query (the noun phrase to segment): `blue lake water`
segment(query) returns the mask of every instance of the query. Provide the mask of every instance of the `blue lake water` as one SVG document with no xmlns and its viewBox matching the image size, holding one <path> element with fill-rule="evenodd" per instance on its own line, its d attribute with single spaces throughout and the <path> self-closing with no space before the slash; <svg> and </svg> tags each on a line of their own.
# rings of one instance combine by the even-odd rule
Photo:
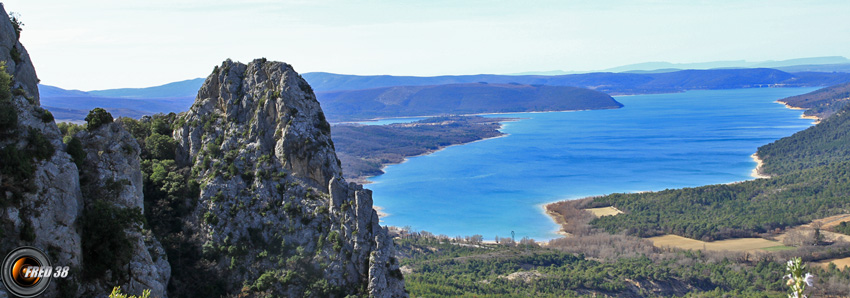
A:
<svg viewBox="0 0 850 298">
<path fill-rule="evenodd" d="M 482 234 L 484 238 L 507 237 L 515 230 L 517 239 L 526 236 L 540 240 L 555 238 L 557 227 L 551 219 L 543 214 L 542 203 L 620 192 L 653 191 L 748 180 L 756 163 L 749 157 L 760 146 L 809 127 L 812 120 L 800 119 L 801 111 L 788 109 L 774 100 L 813 91 L 817 88 L 761 88 L 753 89 L 691 91 L 680 93 L 614 97 L 625 105 L 622 109 L 586 111 L 496 115 L 502 117 L 525 118 L 518 121 L 505 123 L 502 130 L 507 136 L 447 148 L 429 155 L 410 158 L 407 162 L 386 167 L 385 174 L 371 178 L 374 203 L 390 215 L 382 218 L 383 225 L 404 226 L 450 236 Z"/>
</svg>

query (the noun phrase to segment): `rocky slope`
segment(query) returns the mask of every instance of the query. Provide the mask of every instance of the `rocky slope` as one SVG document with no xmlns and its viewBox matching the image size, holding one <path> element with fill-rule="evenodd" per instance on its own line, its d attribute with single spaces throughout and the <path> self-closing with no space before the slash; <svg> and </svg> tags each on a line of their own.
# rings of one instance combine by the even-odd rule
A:
<svg viewBox="0 0 850 298">
<path fill-rule="evenodd" d="M 191 167 L 193 178 L 200 182 L 200 197 L 187 221 L 194 239 L 202 244 L 205 257 L 215 264 L 214 275 L 222 276 L 226 293 L 248 296 L 325 296 L 368 295 L 378 297 L 405 297 L 403 279 L 394 255 L 394 246 L 372 206 L 371 191 L 344 180 L 331 138 L 330 127 L 309 84 L 288 64 L 257 59 L 246 65 L 228 60 L 216 68 L 203 85 L 192 108 L 178 119 L 173 135 L 177 142 L 177 161 L 180 166 Z"/>
<path fill-rule="evenodd" d="M 136 294 L 143 288 L 152 289 L 155 296 L 166 297 L 164 290 L 170 274 L 168 263 L 163 259 L 153 259 L 150 252 L 161 250 L 154 238 L 141 236 L 141 223 L 130 225 L 115 225 L 114 235 L 121 235 L 120 249 L 110 251 L 85 251 L 105 235 L 98 230 L 85 228 L 114 218 L 112 213 L 98 213 L 94 211 L 106 210 L 129 214 L 141 214 L 142 199 L 138 151 L 132 138 L 118 125 L 107 125 L 77 134 L 79 158 L 82 172 L 69 154 L 51 114 L 40 107 L 36 73 L 26 50 L 18 40 L 20 32 L 11 22 L 0 21 L 0 59 L 5 65 L 5 73 L 0 78 L 0 122 L 0 221 L 0 252 L 5 253 L 19 246 L 33 246 L 47 253 L 54 265 L 71 266 L 70 278 L 53 280 L 44 296 L 51 297 L 91 297 L 106 296 L 113 286 L 122 286 Z M 113 251 L 131 257 L 132 261 L 112 267 L 89 266 L 89 264 L 103 264 Z M 120 182 L 114 189 L 115 193 L 101 193 L 105 185 Z M 1 4 L 0 16 L 8 18 Z M 7 80 L 11 89 L 4 89 Z M 0 290 L 1 297 L 6 290 Z"/>
<path fill-rule="evenodd" d="M 18 41 L 19 32 L 11 22 L 0 21 L 0 56 L 5 72 L 0 72 L 0 254 L 21 246 L 34 246 L 46 252 L 54 264 L 72 267 L 68 279 L 54 279 L 44 296 L 51 297 L 106 297 L 114 286 L 121 286 L 125 293 L 138 295 L 145 289 L 152 289 L 152 297 L 286 296 L 339 297 L 350 296 L 407 297 L 392 242 L 372 206 L 371 191 L 344 180 L 330 135 L 330 128 L 309 85 L 288 64 L 256 60 L 248 65 L 226 61 L 208 77 L 190 111 L 179 116 L 169 114 L 167 125 L 159 118 L 123 119 L 117 124 L 105 110 L 95 109 L 80 132 L 60 132 L 51 113 L 40 107 L 36 74 L 26 51 Z"/>
</svg>

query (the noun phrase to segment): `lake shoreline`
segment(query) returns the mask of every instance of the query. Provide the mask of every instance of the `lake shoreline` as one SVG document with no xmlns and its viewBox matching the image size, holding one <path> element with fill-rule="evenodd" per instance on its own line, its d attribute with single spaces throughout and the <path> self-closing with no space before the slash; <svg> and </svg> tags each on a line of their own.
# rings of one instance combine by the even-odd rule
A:
<svg viewBox="0 0 850 298">
<path fill-rule="evenodd" d="M 516 139 L 504 140 L 435 156 L 434 160 L 405 158 L 411 165 L 392 169 L 382 167 L 387 176 L 375 176 L 371 189 L 384 195 L 375 201 L 380 205 L 382 197 L 393 199 L 392 206 L 386 206 L 390 212 L 396 208 L 411 216 L 387 218 L 386 225 L 409 225 L 435 233 L 501 235 L 508 229 L 537 240 L 557 239 L 565 236 L 559 227 L 564 224 L 551 209 L 551 203 L 607 193 L 665 189 L 664 180 L 669 180 L 680 188 L 723 183 L 727 181 L 752 180 L 750 173 L 759 163 L 740 159 L 740 150 L 736 158 L 722 157 L 736 164 L 731 171 L 715 162 L 708 162 L 709 169 L 698 168 L 693 171 L 683 165 L 700 164 L 696 159 L 712 153 L 698 152 L 697 157 L 681 158 L 684 147 L 703 148 L 703 141 L 716 142 L 717 135 L 682 135 L 683 145 L 668 145 L 686 129 L 673 125 L 672 138 L 654 132 L 663 129 L 661 123 L 646 120 L 646 115 L 659 115 L 657 104 L 676 113 L 670 122 L 691 121 L 686 108 L 714 106 L 701 98 L 715 99 L 707 96 L 720 96 L 732 106 L 708 109 L 711 113 L 697 113 L 699 123 L 716 127 L 711 117 L 724 117 L 724 109 L 733 109 L 739 120 L 720 127 L 755 134 L 761 138 L 779 139 L 800 130 L 793 128 L 807 121 L 798 119 L 798 114 L 775 106 L 772 101 L 809 90 L 771 91 L 779 88 L 766 88 L 766 92 L 730 91 L 685 92 L 678 96 L 637 97 L 621 101 L 632 109 L 615 109 L 593 113 L 568 113 L 534 112 L 542 116 L 524 117 L 515 113 L 509 117 L 522 119 L 521 124 L 499 126 L 499 130 L 507 132 Z M 618 154 L 622 152 L 644 158 L 637 150 L 658 145 L 653 142 L 637 143 L 639 147 L 620 147 L 633 139 L 643 140 L 643 135 L 666 143 L 663 154 L 676 158 L 664 159 L 649 156 L 648 162 L 656 162 L 667 167 L 647 184 L 636 183 L 633 179 L 643 179 L 628 172 L 642 172 L 645 163 L 628 163 L 624 169 L 615 168 L 610 187 L 597 186 L 585 176 L 569 177 L 585 173 L 604 172 L 589 161 L 582 161 L 580 152 L 570 153 L 564 150 L 601 148 Z M 482 226 L 453 225 L 467 222 L 456 216 L 436 221 L 432 218 L 472 211 L 475 202 L 504 199 L 504 203 L 476 208 L 487 214 L 517 213 L 529 218 L 522 221 L 502 221 L 479 217 L 469 219 L 471 223 L 487 222 Z M 446 196 L 464 194 L 456 200 L 439 200 L 435 203 L 412 204 L 404 201 L 433 200 L 424 193 Z M 598 159 L 605 164 L 620 164 L 623 157 L 606 157 L 594 152 L 588 158 L 592 160 Z M 764 140 L 733 139 L 754 149 L 768 142 Z M 585 128 L 603 132 L 595 139 L 579 134 Z M 640 134 L 621 138 L 617 131 L 628 131 L 635 129 Z M 544 140 L 550 134 L 562 143 L 550 146 Z M 524 183 L 516 170 L 528 172 L 523 175 L 537 178 Z M 475 166 L 461 166 L 467 156 L 476 160 Z M 395 178 L 411 177 L 410 185 L 396 183 Z M 416 212 L 417 208 L 431 208 L 427 206 L 442 208 L 433 212 Z M 522 149 L 526 141 L 542 142 L 529 149 Z M 484 166 L 494 166 L 483 171 L 476 165 L 479 158 Z M 698 173 L 715 177 L 701 182 Z M 768 127 L 762 128 L 758 123 L 784 123 Z M 446 148 L 435 149 L 416 156 L 435 153 Z M 498 190 L 491 194 L 483 191 L 494 187 Z M 613 136 L 615 143 L 602 143 Z M 567 184 L 551 185 L 553 181 L 560 181 Z M 512 163 L 498 165 L 498 160 Z M 422 175 L 433 170 L 435 175 Z M 748 100 L 742 103 L 738 97 Z M 527 151 L 530 157 L 522 157 Z M 721 175 L 727 179 L 716 179 Z"/>
<path fill-rule="evenodd" d="M 430 149 L 423 153 L 417 155 L 407 156 L 400 162 L 394 163 L 390 163 L 382 164 L 380 169 L 383 173 L 388 166 L 402 164 L 406 162 L 411 158 L 423 156 L 432 154 L 446 149 L 450 147 L 457 146 L 465 145 L 488 140 L 510 136 L 509 135 L 500 131 L 504 126 L 504 122 L 513 122 L 523 120 L 519 118 L 506 118 L 497 122 L 501 125 L 497 129 L 501 134 L 497 136 L 487 137 L 469 142 L 463 143 L 454 144 L 442 147 L 435 149 Z M 355 182 L 363 185 L 374 184 L 375 182 L 368 179 L 370 179 L 384 174 L 379 174 L 381 175 L 370 176 L 363 179 L 351 179 Z"/>
<path fill-rule="evenodd" d="M 619 109 L 623 107 L 605 107 L 607 108 L 589 109 L 556 110 L 548 111 L 537 111 L 515 112 L 489 112 L 465 114 L 457 114 L 454 116 L 474 116 L 497 115 L 520 114 L 537 114 L 541 113 L 564 112 L 592 111 L 599 110 L 604 110 Z M 362 120 L 358 120 L 338 122 L 331 123 L 332 125 L 345 124 L 352 124 L 371 125 L 369 124 L 362 124 L 362 122 L 371 122 L 394 119 L 417 118 L 422 118 L 426 119 L 429 118 L 449 116 L 451 114 L 445 114 L 441 115 L 431 115 L 409 116 L 387 117 L 381 117 Z M 615 95 L 618 96 L 634 96 L 632 95 Z M 523 119 L 521 118 L 513 118 L 516 119 Z"/>
<path fill-rule="evenodd" d="M 381 165 L 381 173 L 388 167 L 394 165 L 399 165 L 407 162 L 411 158 L 423 156 L 436 153 L 444 150 L 449 147 L 466 145 L 478 142 L 501 138 L 507 137 L 511 135 L 501 132 L 502 126 L 503 128 L 502 122 L 512 122 L 521 120 L 517 119 L 514 120 L 509 120 L 499 121 L 499 129 L 500 135 L 476 140 L 471 142 L 448 145 L 449 146 L 442 147 L 435 149 L 431 149 L 421 154 L 406 156 L 404 158 L 401 162 L 390 163 L 386 163 Z M 366 185 L 376 183 L 369 179 L 383 175 L 384 174 L 379 175 L 371 176 L 367 177 L 361 181 L 356 181 L 360 179 L 352 179 L 356 182 L 360 184 Z"/>
<path fill-rule="evenodd" d="M 815 125 L 819 123 L 822 119 L 820 117 L 816 116 L 807 115 L 804 113 L 810 109 L 806 108 L 794 106 L 793 106 L 787 103 L 777 99 L 776 103 L 782 104 L 787 108 L 793 110 L 802 110 L 804 111 L 800 116 L 801 119 L 813 120 L 813 124 Z"/>
<path fill-rule="evenodd" d="M 753 153 L 750 157 L 757 163 L 756 167 L 752 170 L 751 175 L 751 177 L 758 179 L 769 178 L 771 178 L 771 176 L 764 173 L 763 170 L 764 161 L 758 156 L 758 153 Z"/>
<path fill-rule="evenodd" d="M 560 200 L 543 204 L 544 213 L 554 222 L 559 226 L 557 233 L 563 236 L 571 236 L 571 233 L 569 233 L 564 230 L 564 226 L 568 220 L 566 215 L 558 212 L 555 208 L 558 204 L 564 204 L 565 202 L 581 200 L 590 200 L 600 196 L 590 196 L 576 199 Z M 756 152 L 751 155 L 750 156 L 756 164 L 756 167 L 751 171 L 750 176 L 756 179 L 767 179 L 772 177 L 764 173 L 763 168 L 764 162 Z M 773 101 L 782 104 L 787 108 L 793 110 L 807 110 L 809 109 L 792 106 L 779 100 Z M 822 120 L 819 117 L 813 116 L 807 116 L 804 114 L 799 117 L 805 119 L 815 120 L 814 126 Z M 747 180 L 727 183 L 730 184 L 740 183 Z"/>
</svg>

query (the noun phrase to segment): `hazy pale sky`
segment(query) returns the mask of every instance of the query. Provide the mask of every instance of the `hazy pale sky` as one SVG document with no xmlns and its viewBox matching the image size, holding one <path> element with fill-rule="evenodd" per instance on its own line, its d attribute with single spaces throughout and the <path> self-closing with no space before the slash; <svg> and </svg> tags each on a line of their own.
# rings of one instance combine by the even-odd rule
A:
<svg viewBox="0 0 850 298">
<path fill-rule="evenodd" d="M 763 61 L 822 56 L 850 56 L 850 21 L 850 1 L 749 0 L 727 1 L 640 0 L 630 1 L 524 1 L 400 0 L 334 1 L 316 0 L 294 1 L 255 0 L 239 1 L 209 0 L 3 0 L 6 10 L 20 13 L 24 26 L 21 39 L 31 56 L 42 83 L 69 89 L 91 90 L 125 87 L 144 87 L 206 76 L 226 58 L 245 62 L 261 57 L 291 63 L 300 73 L 320 71 L 348 74 L 434 75 L 449 74 L 509 73 L 555 70 L 596 70 L 640 62 L 661 61 L 680 63 L 731 60 Z"/>
</svg>

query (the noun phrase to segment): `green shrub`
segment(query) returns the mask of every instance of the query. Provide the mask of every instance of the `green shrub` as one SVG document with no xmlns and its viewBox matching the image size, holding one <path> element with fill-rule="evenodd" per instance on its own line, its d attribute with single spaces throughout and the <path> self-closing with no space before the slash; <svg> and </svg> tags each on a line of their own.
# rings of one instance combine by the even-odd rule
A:
<svg viewBox="0 0 850 298">
<path fill-rule="evenodd" d="M 92 131 L 96 129 L 105 124 L 113 122 L 113 118 L 111 114 L 104 109 L 100 108 L 96 108 L 91 110 L 85 119 L 87 123 L 87 130 Z"/>
<path fill-rule="evenodd" d="M 141 296 L 129 296 L 125 294 L 122 293 L 119 286 L 115 287 L 114 287 L 111 293 L 108 297 L 109 298 L 146 298 L 150 297 L 151 293 L 151 289 L 147 289 L 143 290 L 143 292 Z"/>
<path fill-rule="evenodd" d="M 101 199 L 96 199 L 89 204 L 83 213 L 82 221 L 82 242 L 83 260 L 86 265 L 84 269 L 84 277 L 91 280 L 103 276 L 107 270 L 111 270 L 113 280 L 118 280 L 124 276 L 128 265 L 132 257 L 134 239 L 131 239 L 125 231 L 142 223 L 144 218 L 139 208 L 121 208 Z"/>
<path fill-rule="evenodd" d="M 172 130 L 168 122 L 167 122 L 161 117 L 156 117 L 151 121 L 150 126 L 151 126 L 150 131 L 151 134 L 157 134 L 169 136 L 172 134 Z"/>
<path fill-rule="evenodd" d="M 168 136 L 163 135 L 158 133 L 154 133 L 145 139 L 145 148 L 147 152 L 152 159 L 175 159 L 175 152 L 177 145 L 177 141 Z"/>
<path fill-rule="evenodd" d="M 850 235 L 850 222 L 845 222 L 847 221 L 839 223 L 839 225 L 835 226 L 834 229 L 836 232 L 841 233 L 846 235 Z"/>
<path fill-rule="evenodd" d="M 11 23 L 12 24 L 16 34 L 16 38 L 19 40 L 23 25 L 25 24 L 21 22 L 19 13 L 11 12 L 9 14 L 9 19 Z"/>
<path fill-rule="evenodd" d="M 252 290 L 260 292 L 265 291 L 269 289 L 279 281 L 276 276 L 276 272 L 272 271 L 267 271 L 260 276 L 251 287 Z"/>
<path fill-rule="evenodd" d="M 61 123 L 57 123 L 57 126 L 64 137 L 73 137 L 76 133 L 85 129 L 84 125 L 80 125 L 72 123 L 64 122 L 59 122 Z"/>
<path fill-rule="evenodd" d="M 0 131 L 13 130 L 17 125 L 17 111 L 11 101 L 12 97 L 11 89 L 12 81 L 12 76 L 6 72 L 6 66 L 5 61 L 0 61 Z"/>
<path fill-rule="evenodd" d="M 55 150 L 53 146 L 42 133 L 38 130 L 34 128 L 30 128 L 28 142 L 29 140 L 29 149 L 33 157 L 42 160 L 50 158 L 54 153 Z"/>
<path fill-rule="evenodd" d="M 218 222 L 218 220 L 215 214 L 209 211 L 205 213 L 203 217 L 205 222 L 210 225 L 216 225 Z"/>
<path fill-rule="evenodd" d="M 41 120 L 45 123 L 49 123 L 54 121 L 55 120 L 54 117 L 51 112 L 45 109 L 44 109 L 41 115 Z"/>
<path fill-rule="evenodd" d="M 84 161 L 85 161 L 86 155 L 80 140 L 75 137 L 70 137 L 70 139 L 67 143 L 66 147 L 66 151 L 72 158 L 73 161 L 77 166 L 79 170 L 82 166 Z"/>
<path fill-rule="evenodd" d="M 31 163 L 31 157 L 24 152 L 19 150 L 13 145 L 9 145 L 0 150 L 0 173 L 10 177 L 16 178 L 21 181 L 29 179 L 32 176 L 34 169 Z"/>
<path fill-rule="evenodd" d="M 247 169 L 240 175 L 243 181 L 247 183 L 252 183 L 254 180 L 254 173 L 250 170 L 252 169 Z"/>
<path fill-rule="evenodd" d="M 19 63 L 22 61 L 20 52 L 17 48 L 17 46 L 12 46 L 9 53 L 10 53 L 11 58 L 17 63 Z"/>
</svg>

